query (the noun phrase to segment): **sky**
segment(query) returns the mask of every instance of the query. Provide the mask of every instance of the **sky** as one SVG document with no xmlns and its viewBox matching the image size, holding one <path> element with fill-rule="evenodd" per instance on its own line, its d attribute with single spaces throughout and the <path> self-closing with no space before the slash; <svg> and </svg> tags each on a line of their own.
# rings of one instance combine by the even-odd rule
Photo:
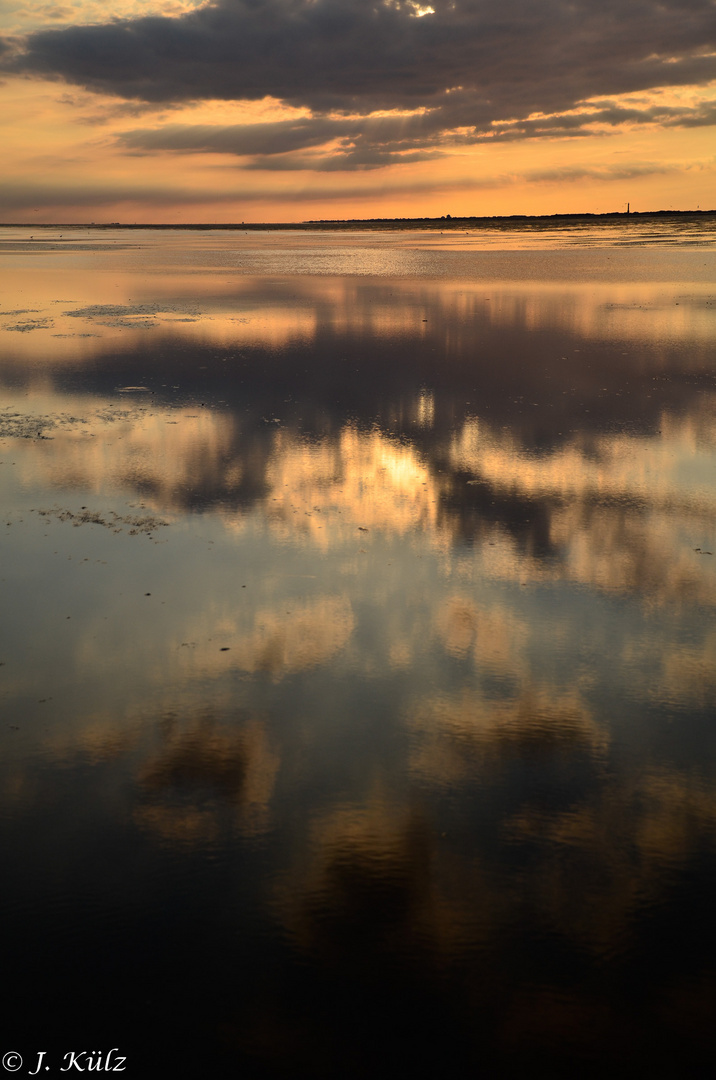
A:
<svg viewBox="0 0 716 1080">
<path fill-rule="evenodd" d="M 132 0 L 0 1 L 0 123 L 3 149 L 0 182 L 0 222 L 292 222 L 321 219 L 603 212 L 716 208 L 716 0 L 416 0 Z"/>
</svg>

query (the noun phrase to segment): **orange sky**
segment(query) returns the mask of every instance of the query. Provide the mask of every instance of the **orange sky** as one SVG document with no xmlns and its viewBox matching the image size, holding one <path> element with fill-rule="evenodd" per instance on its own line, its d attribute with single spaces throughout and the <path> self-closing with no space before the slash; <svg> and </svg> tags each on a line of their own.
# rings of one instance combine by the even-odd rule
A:
<svg viewBox="0 0 716 1080">
<path fill-rule="evenodd" d="M 558 0 L 537 17 L 529 0 L 469 0 L 421 7 L 416 3 L 386 0 L 371 8 L 360 0 L 267 0 L 251 9 L 240 0 L 195 5 L 179 0 L 23 5 L 17 0 L 0 0 L 0 30 L 5 42 L 2 86 L 3 159 L 0 222 L 299 221 L 320 218 L 563 213 L 637 210 L 713 208 L 716 188 L 716 36 L 709 46 L 711 4 L 697 0 L 687 13 L 675 3 L 654 4 L 648 39 L 625 46 L 633 34 L 632 16 L 616 0 L 595 18 L 586 2 L 567 5 Z"/>
</svg>

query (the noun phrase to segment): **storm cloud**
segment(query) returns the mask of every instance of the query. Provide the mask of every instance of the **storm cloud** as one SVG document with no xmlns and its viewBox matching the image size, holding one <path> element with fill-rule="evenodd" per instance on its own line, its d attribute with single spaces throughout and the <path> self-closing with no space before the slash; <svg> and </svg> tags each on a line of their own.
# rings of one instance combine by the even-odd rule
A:
<svg viewBox="0 0 716 1080">
<path fill-rule="evenodd" d="M 121 141 L 129 151 L 205 151 L 252 156 L 264 167 L 362 168 L 438 154 L 446 132 L 453 142 L 578 134 L 589 123 L 658 122 L 683 125 L 713 123 L 713 109 L 631 110 L 605 105 L 601 111 L 585 107 L 585 102 L 663 87 L 703 85 L 716 77 L 716 6 L 712 0 L 608 0 L 597 6 L 590 0 L 439 0 L 422 6 L 415 0 L 219 0 L 178 17 L 147 17 L 35 32 L 12 50 L 4 69 L 52 77 L 129 100 L 166 104 L 210 99 L 259 100 L 268 96 L 314 113 L 305 120 L 222 128 L 187 126 L 125 133 Z M 338 139 L 332 162 L 302 158 L 270 162 L 275 155 L 303 152 Z M 370 113 L 395 109 L 413 116 L 376 120 Z"/>
</svg>

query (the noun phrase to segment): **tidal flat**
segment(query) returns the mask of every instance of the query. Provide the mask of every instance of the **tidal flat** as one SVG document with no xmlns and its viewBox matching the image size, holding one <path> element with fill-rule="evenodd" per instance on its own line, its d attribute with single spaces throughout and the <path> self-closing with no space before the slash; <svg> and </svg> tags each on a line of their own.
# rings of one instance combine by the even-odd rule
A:
<svg viewBox="0 0 716 1080">
<path fill-rule="evenodd" d="M 541 1066 L 554 1075 L 702 1075 L 713 1063 L 716 985 L 716 237 L 715 223 L 625 222 L 575 228 L 364 233 L 0 228 L 0 815 L 4 1042 L 34 1071 L 41 1050 L 55 1072 L 69 1051 L 126 1054 L 126 1076 L 182 1075 L 183 1068 L 224 1070 L 241 1077 L 520 1076 Z"/>
</svg>

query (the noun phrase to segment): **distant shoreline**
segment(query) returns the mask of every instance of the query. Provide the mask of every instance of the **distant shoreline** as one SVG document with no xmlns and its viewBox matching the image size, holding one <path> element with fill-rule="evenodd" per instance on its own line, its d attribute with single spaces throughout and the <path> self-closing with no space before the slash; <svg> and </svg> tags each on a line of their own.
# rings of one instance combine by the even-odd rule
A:
<svg viewBox="0 0 716 1080">
<path fill-rule="evenodd" d="M 75 222 L 0 222 L 1 228 L 66 229 L 191 230 L 258 231 L 373 230 L 461 230 L 466 227 L 497 228 L 528 226 L 540 228 L 584 222 L 594 223 L 654 219 L 663 219 L 716 218 L 716 209 L 679 211 L 673 210 L 537 215 L 475 216 L 452 216 L 413 218 L 321 219 L 298 222 L 255 222 L 209 223 L 156 222 L 152 223 L 104 222 L 79 223 Z"/>
</svg>

